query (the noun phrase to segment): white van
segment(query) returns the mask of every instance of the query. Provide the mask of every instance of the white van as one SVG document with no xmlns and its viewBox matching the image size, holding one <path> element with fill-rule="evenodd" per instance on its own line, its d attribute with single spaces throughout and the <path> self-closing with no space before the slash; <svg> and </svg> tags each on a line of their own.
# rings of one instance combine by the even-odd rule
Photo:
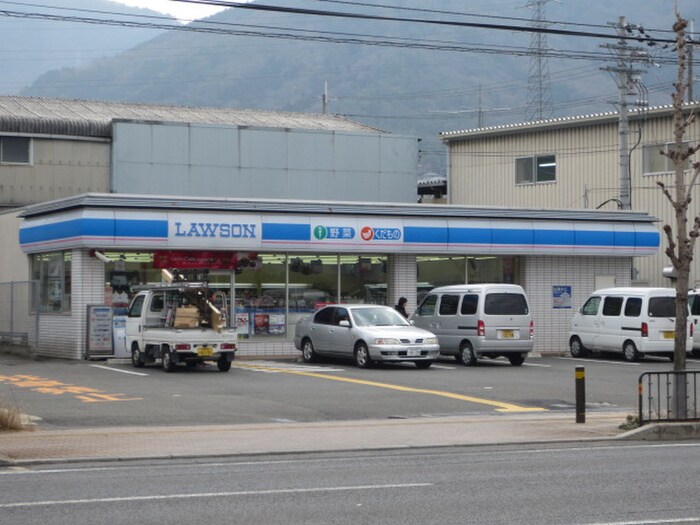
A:
<svg viewBox="0 0 700 525">
<path fill-rule="evenodd" d="M 431 331 L 438 337 L 441 354 L 452 355 L 461 363 L 467 366 L 475 365 L 479 357 L 491 357 L 506 356 L 515 367 L 521 365 L 533 347 L 533 325 L 527 296 L 521 286 L 509 284 L 475 284 L 446 286 L 433 289 L 425 297 L 410 320 L 417 326 Z"/>
<path fill-rule="evenodd" d="M 688 299 L 690 310 L 690 318 L 693 325 L 693 338 L 692 355 L 695 357 L 700 357 L 700 326 L 698 326 L 700 319 L 700 290 L 694 289 L 690 291 Z"/>
<path fill-rule="evenodd" d="M 608 288 L 595 291 L 572 318 L 569 339 L 570 354 L 574 357 L 583 357 L 590 351 L 606 351 L 621 352 L 625 361 L 638 361 L 644 354 L 663 355 L 673 359 L 675 332 L 675 290 L 671 288 Z M 687 333 L 687 349 L 692 348 L 692 326 L 689 322 Z"/>
</svg>

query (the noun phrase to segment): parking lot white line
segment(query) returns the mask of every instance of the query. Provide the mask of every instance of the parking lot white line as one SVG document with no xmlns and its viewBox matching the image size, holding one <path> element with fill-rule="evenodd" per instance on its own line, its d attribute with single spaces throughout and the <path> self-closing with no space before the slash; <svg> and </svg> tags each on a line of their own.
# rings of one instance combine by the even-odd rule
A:
<svg viewBox="0 0 700 525">
<path fill-rule="evenodd" d="M 457 368 L 456 366 L 452 366 L 440 365 L 433 364 L 432 367 L 433 368 L 451 370 L 453 370 Z"/>
<path fill-rule="evenodd" d="M 118 369 L 100 365 L 96 365 L 92 364 L 94 365 L 89 365 L 89 366 L 102 369 L 111 371 L 116 372 L 128 374 L 140 376 L 148 376 L 148 374 L 146 373 L 137 372 L 125 370 Z"/>
<path fill-rule="evenodd" d="M 607 364 L 612 364 L 628 366 L 641 366 L 641 363 L 635 362 L 615 361 L 599 359 L 574 358 L 572 357 L 559 357 L 555 356 L 554 359 L 564 360 L 596 363 Z"/>
<path fill-rule="evenodd" d="M 343 372 L 347 371 L 346 369 L 300 364 L 292 364 L 264 361 L 246 361 L 244 362 L 234 362 L 232 366 L 258 372 L 271 373 L 280 373 L 286 371 L 301 371 L 305 372 L 309 371 L 314 372 Z"/>
<path fill-rule="evenodd" d="M 538 367 L 551 368 L 551 365 L 549 365 L 539 364 L 526 362 L 521 366 Z"/>
<path fill-rule="evenodd" d="M 64 500 L 52 500 L 9 503 L 0 504 L 0 508 L 9 508 L 51 506 L 100 503 L 114 503 L 140 501 L 204 498 L 243 496 L 308 493 L 319 492 L 335 492 L 344 491 L 413 488 L 432 486 L 432 483 L 406 483 L 404 484 L 368 485 L 350 486 L 303 488 L 293 489 L 261 490 L 203 493 L 155 495 L 149 496 L 136 496 Z"/>
<path fill-rule="evenodd" d="M 679 518 L 657 519 L 633 521 L 604 522 L 599 522 L 587 524 L 585 525 L 660 525 L 669 524 L 667 525 L 682 523 L 697 523 L 700 521 L 700 517 L 693 517 L 691 518 Z"/>
</svg>

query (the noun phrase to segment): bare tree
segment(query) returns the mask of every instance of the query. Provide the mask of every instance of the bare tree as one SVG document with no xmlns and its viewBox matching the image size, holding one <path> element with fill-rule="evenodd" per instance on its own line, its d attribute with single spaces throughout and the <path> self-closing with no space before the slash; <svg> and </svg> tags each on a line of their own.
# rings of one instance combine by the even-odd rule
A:
<svg viewBox="0 0 700 525">
<path fill-rule="evenodd" d="M 670 150 L 660 152 L 673 162 L 675 174 L 675 197 L 662 182 L 657 182 L 675 211 L 675 237 L 671 225 L 665 224 L 663 228 L 668 244 L 665 253 L 669 258 L 677 274 L 676 289 L 676 323 L 674 353 L 674 372 L 684 371 L 686 367 L 686 347 L 688 324 L 688 296 L 690 272 L 695 244 L 700 233 L 700 217 L 694 216 L 692 227 L 688 228 L 688 209 L 692 198 L 691 194 L 700 174 L 700 162 L 696 161 L 690 167 L 689 176 L 686 172 L 690 158 L 700 149 L 700 145 L 693 145 L 685 140 L 686 131 L 696 117 L 695 112 L 683 104 L 687 87 L 685 80 L 687 61 L 687 42 L 686 33 L 687 21 L 676 11 L 676 21 L 673 27 L 676 37 L 678 64 L 677 76 L 672 97 L 674 142 Z M 684 417 L 687 406 L 686 395 L 686 379 L 683 375 L 677 378 L 674 390 L 674 405 L 676 412 Z M 688 183 L 686 177 L 691 178 Z"/>
</svg>

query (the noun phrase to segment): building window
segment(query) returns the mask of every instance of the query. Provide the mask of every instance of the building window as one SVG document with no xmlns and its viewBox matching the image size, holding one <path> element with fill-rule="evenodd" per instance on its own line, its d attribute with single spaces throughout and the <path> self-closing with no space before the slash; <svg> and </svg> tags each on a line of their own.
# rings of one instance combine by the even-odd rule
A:
<svg viewBox="0 0 700 525">
<path fill-rule="evenodd" d="M 0 139 L 0 163 L 25 164 L 30 164 L 30 153 L 31 139 L 22 137 L 16 137 L 2 136 Z"/>
<path fill-rule="evenodd" d="M 664 143 L 643 146 L 643 171 L 644 175 L 663 173 L 671 173 L 675 171 L 674 165 L 671 159 L 667 157 L 668 152 L 673 150 L 674 143 Z M 690 170 L 690 159 L 686 159 L 682 166 L 684 170 Z M 684 146 L 689 146 L 689 142 L 684 142 Z"/>
<path fill-rule="evenodd" d="M 71 307 L 71 251 L 33 255 L 32 260 L 32 279 L 38 284 L 38 290 L 35 294 L 32 301 L 32 311 L 37 312 L 37 307 L 36 303 L 38 299 L 40 313 L 70 313 Z"/>
<path fill-rule="evenodd" d="M 529 184 L 551 182 L 556 182 L 556 159 L 555 155 L 542 155 L 536 156 L 516 158 L 516 184 Z"/>
</svg>

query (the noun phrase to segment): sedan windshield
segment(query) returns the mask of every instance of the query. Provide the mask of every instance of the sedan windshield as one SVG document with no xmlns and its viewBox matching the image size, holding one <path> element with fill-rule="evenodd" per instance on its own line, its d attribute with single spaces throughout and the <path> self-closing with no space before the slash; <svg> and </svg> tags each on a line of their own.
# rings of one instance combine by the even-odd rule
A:
<svg viewBox="0 0 700 525">
<path fill-rule="evenodd" d="M 404 317 L 394 310 L 390 308 L 359 308 L 351 310 L 356 326 L 403 326 L 410 325 Z"/>
</svg>

